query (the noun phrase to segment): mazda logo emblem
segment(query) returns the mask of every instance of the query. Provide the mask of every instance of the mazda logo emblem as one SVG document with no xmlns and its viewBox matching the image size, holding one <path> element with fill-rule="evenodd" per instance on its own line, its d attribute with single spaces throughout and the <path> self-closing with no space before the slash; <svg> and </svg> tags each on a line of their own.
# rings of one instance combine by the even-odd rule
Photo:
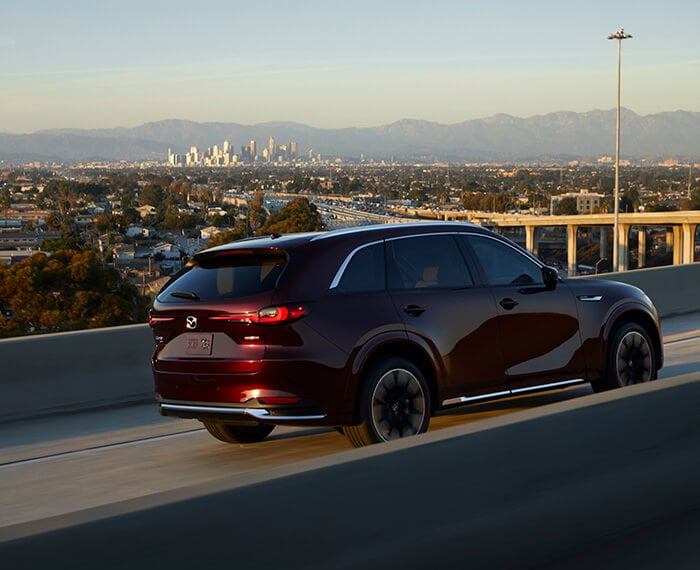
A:
<svg viewBox="0 0 700 570">
<path fill-rule="evenodd" d="M 192 330 L 196 329 L 197 325 L 197 318 L 194 316 L 187 316 L 186 319 L 186 327 L 191 330 Z"/>
</svg>

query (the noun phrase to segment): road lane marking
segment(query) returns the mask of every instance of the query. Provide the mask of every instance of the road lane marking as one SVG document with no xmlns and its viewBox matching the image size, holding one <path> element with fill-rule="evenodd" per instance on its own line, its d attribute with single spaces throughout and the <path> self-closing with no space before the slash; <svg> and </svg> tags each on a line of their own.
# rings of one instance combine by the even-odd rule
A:
<svg viewBox="0 0 700 570">
<path fill-rule="evenodd" d="M 150 442 L 171 439 L 205 431 L 204 427 L 190 430 L 163 435 L 155 436 L 124 442 L 94 446 L 83 449 L 51 454 L 32 458 L 13 461 L 5 463 L 0 463 L 0 470 L 6 468 L 27 465 L 35 463 L 39 463 L 55 459 L 81 455 L 103 450 L 123 448 Z"/>
<path fill-rule="evenodd" d="M 674 345 L 687 343 L 692 342 L 696 342 L 700 340 L 700 336 L 696 336 L 698 337 L 693 337 L 685 339 L 674 340 L 672 341 L 664 342 L 664 346 L 670 346 Z"/>
</svg>

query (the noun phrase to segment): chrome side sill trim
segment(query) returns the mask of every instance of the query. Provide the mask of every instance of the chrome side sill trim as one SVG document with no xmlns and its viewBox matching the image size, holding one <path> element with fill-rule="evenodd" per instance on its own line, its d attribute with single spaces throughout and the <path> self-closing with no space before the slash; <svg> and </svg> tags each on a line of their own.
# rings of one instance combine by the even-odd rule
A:
<svg viewBox="0 0 700 570">
<path fill-rule="evenodd" d="M 441 406 L 446 406 L 477 401 L 487 399 L 505 396 L 510 395 L 511 391 L 502 391 L 498 392 L 468 397 L 463 396 L 449 399 L 443 401 Z"/>
<path fill-rule="evenodd" d="M 447 399 L 442 402 L 442 406 L 447 406 L 472 402 L 493 398 L 519 394 L 527 392 L 542 390 L 548 388 L 562 387 L 575 384 L 585 383 L 587 381 L 583 379 L 573 379 L 571 380 L 563 381 L 529 387 L 520 388 L 468 397 L 463 396 Z"/>
<path fill-rule="evenodd" d="M 249 416 L 257 420 L 292 421 L 320 420 L 326 418 L 325 414 L 321 415 L 301 416 L 292 416 L 272 415 L 267 409 L 222 407 L 210 406 L 181 405 L 161 403 L 160 407 L 165 410 L 189 412 L 216 413 L 229 414 L 233 416 L 239 415 Z"/>
<path fill-rule="evenodd" d="M 517 394 L 527 392 L 541 390 L 547 388 L 561 387 L 576 384 L 583 383 L 586 381 L 583 379 L 573 379 L 570 380 L 552 383 L 529 387 L 515 389 L 511 391 L 513 394 Z"/>
</svg>

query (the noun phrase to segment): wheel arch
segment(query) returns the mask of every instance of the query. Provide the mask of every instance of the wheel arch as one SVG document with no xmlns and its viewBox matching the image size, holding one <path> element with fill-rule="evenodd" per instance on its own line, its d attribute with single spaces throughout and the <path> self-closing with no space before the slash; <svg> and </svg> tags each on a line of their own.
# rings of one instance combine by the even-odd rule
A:
<svg viewBox="0 0 700 570">
<path fill-rule="evenodd" d="M 403 358 L 414 364 L 422 373 L 430 392 L 430 415 L 433 415 L 437 408 L 438 396 L 435 362 L 422 346 L 413 343 L 406 339 L 394 339 L 377 345 L 365 353 L 362 358 L 358 358 L 353 367 L 353 371 L 357 379 L 355 386 L 355 391 L 352 397 L 355 403 L 354 407 L 353 422 L 357 423 L 361 419 L 357 416 L 365 372 L 370 369 L 382 360 L 393 357 Z"/>
<path fill-rule="evenodd" d="M 657 370 L 661 369 L 663 365 L 663 347 L 661 333 L 657 324 L 657 321 L 649 312 L 638 307 L 629 307 L 617 314 L 608 320 L 606 329 L 604 333 L 605 349 L 606 354 L 611 339 L 618 329 L 628 323 L 634 323 L 643 327 L 651 337 L 655 357 Z"/>
</svg>

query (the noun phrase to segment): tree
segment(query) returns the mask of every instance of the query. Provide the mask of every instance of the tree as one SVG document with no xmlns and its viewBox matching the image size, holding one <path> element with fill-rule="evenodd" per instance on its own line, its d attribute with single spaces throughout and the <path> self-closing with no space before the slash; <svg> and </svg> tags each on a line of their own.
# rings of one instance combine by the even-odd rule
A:
<svg viewBox="0 0 700 570">
<path fill-rule="evenodd" d="M 317 231 L 325 229 L 320 214 L 315 205 L 311 204 L 306 198 L 301 197 L 292 200 L 278 212 L 273 213 L 257 233 L 257 235 L 262 235 L 274 233 L 287 233 L 313 231 Z"/>
<path fill-rule="evenodd" d="M 574 215 L 578 214 L 577 206 L 577 202 L 575 198 L 571 197 L 565 197 L 560 200 L 557 205 L 554 211 L 554 215 Z"/>
<path fill-rule="evenodd" d="M 639 190 L 636 186 L 631 186 L 623 192 L 621 200 L 620 208 L 620 212 L 627 212 L 638 211 L 641 201 Z"/>
<path fill-rule="evenodd" d="M 218 232 L 211 237 L 207 243 L 206 249 L 225 244 L 247 237 L 247 229 L 244 223 L 238 225 L 234 228 L 229 230 Z"/>
<path fill-rule="evenodd" d="M 254 235 L 260 229 L 267 219 L 267 212 L 264 206 L 264 194 L 259 191 L 254 194 L 253 200 L 248 204 L 248 223 L 251 231 Z"/>
<path fill-rule="evenodd" d="M 67 236 L 59 238 L 52 238 L 44 240 L 39 247 L 40 251 L 47 252 L 62 250 L 81 251 L 89 249 L 89 247 L 84 239 L 72 236 Z"/>
<path fill-rule="evenodd" d="M 700 188 L 697 188 L 693 190 L 692 189 L 690 197 L 684 205 L 685 208 L 691 210 L 700 210 Z"/>
<path fill-rule="evenodd" d="M 0 206 L 4 209 L 5 215 L 5 220 L 7 220 L 7 210 L 11 207 L 12 199 L 12 194 L 10 189 L 6 185 L 0 193 Z"/>
<path fill-rule="evenodd" d="M 150 205 L 156 207 L 161 205 L 163 201 L 164 195 L 163 189 L 159 186 L 154 184 L 146 184 L 143 189 L 141 193 L 140 200 L 140 205 Z"/>
<path fill-rule="evenodd" d="M 0 268 L 0 299 L 5 309 L 11 309 L 16 326 L 13 330 L 30 331 L 59 331 L 144 322 L 146 314 L 146 302 L 133 285 L 124 281 L 118 271 L 109 267 L 104 268 L 93 251 L 56 250 L 53 255 L 38 253 L 9 267 Z M 8 331 L 3 328 L 0 334 L 7 335 Z"/>
</svg>

